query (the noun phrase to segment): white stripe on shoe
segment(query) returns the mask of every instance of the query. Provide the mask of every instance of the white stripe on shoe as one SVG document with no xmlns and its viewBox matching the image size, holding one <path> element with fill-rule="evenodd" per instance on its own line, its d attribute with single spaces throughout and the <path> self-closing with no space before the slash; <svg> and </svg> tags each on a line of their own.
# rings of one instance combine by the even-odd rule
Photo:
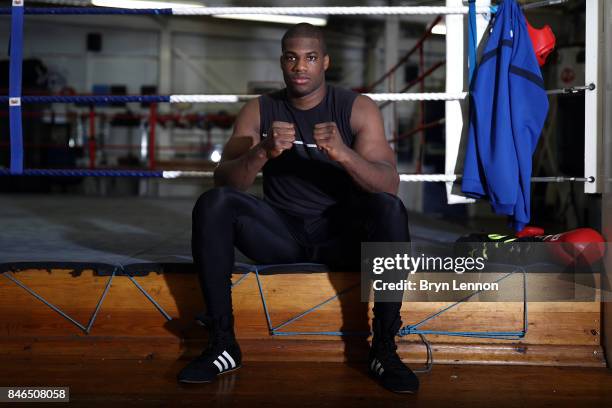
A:
<svg viewBox="0 0 612 408">
<path fill-rule="evenodd" d="M 218 368 L 220 374 L 231 369 L 236 369 L 237 365 L 235 361 L 229 353 L 225 349 L 212 363 Z"/>
<path fill-rule="evenodd" d="M 229 362 L 230 363 L 232 368 L 235 368 L 236 366 L 235 360 L 231 357 L 227 351 L 224 351 L 222 354 Z"/>
<path fill-rule="evenodd" d="M 230 367 L 229 366 L 227 362 L 223 357 L 224 356 L 220 355 L 216 358 L 223 364 L 224 370 L 226 370 Z"/>
<path fill-rule="evenodd" d="M 373 373 L 379 376 L 383 374 L 384 370 L 383 366 L 382 368 L 382 364 L 377 358 L 373 359 L 370 365 L 370 368 Z"/>
<path fill-rule="evenodd" d="M 371 371 L 376 374 L 378 374 L 378 371 L 380 366 L 380 362 L 375 358 L 374 358 L 371 363 L 370 366 Z"/>
</svg>

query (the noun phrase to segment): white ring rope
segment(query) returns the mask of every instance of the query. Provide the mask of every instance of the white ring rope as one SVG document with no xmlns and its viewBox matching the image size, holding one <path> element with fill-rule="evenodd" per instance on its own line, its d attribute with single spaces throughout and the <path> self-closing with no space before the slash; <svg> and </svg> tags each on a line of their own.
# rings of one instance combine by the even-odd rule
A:
<svg viewBox="0 0 612 408">
<path fill-rule="evenodd" d="M 461 100 L 465 98 L 467 93 L 463 92 L 454 94 L 450 93 L 383 93 L 363 94 L 375 101 L 391 101 L 395 102 L 402 101 L 448 100 Z M 217 95 L 170 95 L 170 103 L 234 103 L 247 101 L 258 97 L 258 95 L 228 95 L 221 94 Z"/>
<path fill-rule="evenodd" d="M 463 100 L 468 93 L 462 92 L 460 93 L 387 93 L 363 94 L 376 101 L 415 101 L 438 100 Z"/>
<path fill-rule="evenodd" d="M 423 174 L 419 175 L 413 174 L 400 174 L 400 181 L 407 182 L 452 182 L 457 180 L 457 176 L 453 175 L 435 174 Z M 214 172 L 210 171 L 163 171 L 163 178 L 167 179 L 186 178 L 211 178 L 214 176 Z M 261 177 L 260 173 L 257 177 Z"/>
<path fill-rule="evenodd" d="M 462 177 L 459 175 L 433 174 L 400 174 L 399 177 L 401 182 L 454 182 Z M 211 178 L 214 176 L 214 172 L 210 171 L 182 171 L 163 171 L 163 178 L 167 179 L 186 178 Z M 550 183 L 573 182 L 593 183 L 595 181 L 593 177 L 588 178 L 559 176 L 555 177 L 532 177 L 532 182 L 545 182 Z M 262 173 L 258 173 L 256 177 L 261 177 Z"/>
<path fill-rule="evenodd" d="M 188 178 L 214 178 L 214 171 L 163 171 L 162 174 L 164 179 Z"/>
<path fill-rule="evenodd" d="M 433 174 L 400 174 L 399 177 L 401 182 L 453 182 L 457 180 L 457 175 Z"/>
<path fill-rule="evenodd" d="M 217 95 L 170 95 L 170 103 L 235 103 L 250 100 L 258 97 L 258 95 L 228 95 L 221 94 Z"/>
<path fill-rule="evenodd" d="M 468 92 L 451 93 L 431 92 L 429 93 L 367 93 L 362 95 L 369 96 L 372 100 L 381 102 L 384 101 L 396 102 L 409 101 L 420 101 L 435 100 L 440 101 L 444 100 L 449 101 L 458 100 L 462 100 L 466 98 Z M 194 95 L 185 94 L 181 95 L 170 95 L 170 103 L 233 103 L 244 102 L 258 97 L 260 95 L 248 94 L 210 94 Z M 591 84 L 587 86 L 578 86 L 570 88 L 558 89 L 546 91 L 549 94 L 576 93 L 580 91 L 591 90 L 595 89 L 595 85 Z"/>
<path fill-rule="evenodd" d="M 172 8 L 173 15 L 216 15 L 239 14 L 258 14 L 291 15 L 424 15 L 457 14 L 468 14 L 468 7 L 449 7 L 437 6 L 433 7 L 421 6 L 397 6 L 393 7 L 218 7 Z M 491 10 L 489 6 L 480 6 L 476 9 L 479 14 L 489 14 Z"/>
</svg>

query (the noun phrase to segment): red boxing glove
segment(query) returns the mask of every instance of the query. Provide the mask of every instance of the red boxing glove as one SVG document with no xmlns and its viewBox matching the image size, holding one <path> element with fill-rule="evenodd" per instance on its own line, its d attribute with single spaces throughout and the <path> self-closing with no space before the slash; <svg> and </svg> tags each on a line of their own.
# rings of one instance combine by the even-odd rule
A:
<svg viewBox="0 0 612 408">
<path fill-rule="evenodd" d="M 544 65 L 549 54 L 554 50 L 556 43 L 556 38 L 550 26 L 546 25 L 540 29 L 536 29 L 530 25 L 528 21 L 525 19 L 536 57 L 540 66 Z"/>
<path fill-rule="evenodd" d="M 580 228 L 568 232 L 552 235 L 538 236 L 543 242 L 558 243 L 558 245 L 550 245 L 550 251 L 561 263 L 570 266 L 590 266 L 602 258 L 605 253 L 605 240 L 598 232 L 590 228 Z"/>
<path fill-rule="evenodd" d="M 529 237 L 541 236 L 544 235 L 545 231 L 543 228 L 528 225 L 528 226 L 523 227 L 525 228 L 517 233 L 516 232 L 516 237 L 520 238 Z"/>
</svg>

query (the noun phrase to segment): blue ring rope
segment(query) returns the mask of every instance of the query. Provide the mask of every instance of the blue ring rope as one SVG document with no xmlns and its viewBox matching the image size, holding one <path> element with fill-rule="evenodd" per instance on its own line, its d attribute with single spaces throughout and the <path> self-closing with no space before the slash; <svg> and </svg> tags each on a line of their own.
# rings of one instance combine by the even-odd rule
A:
<svg viewBox="0 0 612 408">
<path fill-rule="evenodd" d="M 114 8 L 92 7 L 25 7 L 25 14 L 34 15 L 147 15 L 151 14 L 156 15 L 172 15 L 173 13 L 172 8 L 150 9 L 134 9 Z M 12 13 L 11 8 L 3 7 L 0 10 L 0 15 L 8 15 Z"/>
<path fill-rule="evenodd" d="M 133 276 L 127 275 L 130 280 L 140 291 L 155 307 L 164 317 L 167 321 L 169 321 L 173 320 L 172 318 L 163 308 L 158 302 L 154 300 L 152 296 L 135 280 Z"/>
<path fill-rule="evenodd" d="M 523 277 L 523 326 L 521 331 L 457 331 L 425 330 L 419 329 L 418 327 L 430 320 L 457 306 L 482 291 L 477 291 L 454 303 L 449 306 L 434 313 L 420 322 L 406 326 L 398 331 L 398 336 L 402 337 L 411 334 L 423 335 L 427 334 L 444 335 L 458 337 L 481 338 L 511 340 L 519 340 L 524 338 L 527 332 L 528 323 L 527 320 L 527 290 L 526 273 L 524 269 L 520 267 Z M 355 288 L 356 286 L 352 286 L 336 294 L 290 319 L 278 325 L 274 326 L 271 320 L 269 309 L 259 276 L 259 272 L 264 269 L 271 267 L 271 265 L 256 265 L 240 264 L 241 267 L 250 266 L 251 270 L 255 275 L 260 296 L 270 335 L 277 336 L 306 335 L 327 335 L 332 336 L 367 335 L 371 333 L 365 332 L 333 331 L 315 331 L 309 332 L 287 331 L 278 330 L 298 320 L 323 306 L 332 300 Z M 516 270 L 507 274 L 494 282 L 499 282 L 520 271 Z M 276 267 L 283 265 L 272 265 Z"/>
<path fill-rule="evenodd" d="M 105 288 L 96 306 L 88 325 L 85 331 L 86 334 L 89 334 L 94 324 L 98 314 L 103 302 L 104 301 L 109 290 L 114 277 L 119 267 L 115 267 L 112 273 L 105 286 Z"/>
<path fill-rule="evenodd" d="M 466 296 L 454 303 L 444 308 L 430 316 L 417 323 L 410 326 L 410 328 L 416 328 L 421 325 L 450 309 L 457 306 L 460 303 L 464 302 L 483 291 L 484 290 L 478 290 Z M 512 275 L 514 271 L 507 274 L 492 283 L 497 283 L 507 278 Z"/>
<path fill-rule="evenodd" d="M 231 288 L 233 288 L 240 284 L 249 274 L 249 272 L 245 273 L 241 277 L 231 284 Z"/>
<path fill-rule="evenodd" d="M 21 174 L 15 174 L 7 169 L 0 169 L 0 176 L 12 176 L 16 175 L 21 176 L 40 176 L 63 177 L 127 177 L 150 178 L 163 178 L 163 171 L 131 170 L 112 170 L 96 169 L 92 170 L 80 169 L 25 169 Z"/>
<path fill-rule="evenodd" d="M 342 295 L 346 293 L 359 286 L 359 284 L 355 284 L 346 288 L 316 305 L 309 309 L 297 315 L 278 325 L 272 329 L 273 332 L 277 332 L 280 329 L 298 320 L 304 316 L 317 309 L 334 300 L 338 298 Z M 363 334 L 367 335 L 366 336 L 370 334 L 368 332 Z"/>
<path fill-rule="evenodd" d="M 11 275 L 9 272 L 2 273 L 2 275 L 13 282 L 26 291 L 35 298 L 43 303 L 59 314 L 64 318 L 76 326 L 84 332 L 87 333 L 87 328 L 56 306 L 41 296 L 24 284 Z"/>
<path fill-rule="evenodd" d="M 457 332 L 438 330 L 424 330 L 417 328 L 428 321 L 433 319 L 445 312 L 483 291 L 482 290 L 476 291 L 454 303 L 436 312 L 419 322 L 400 329 L 398 334 L 400 337 L 412 334 L 429 334 L 455 336 L 461 337 L 484 338 L 512 340 L 519 340 L 524 338 L 527 332 L 528 326 L 528 313 L 526 272 L 524 268 L 519 268 L 519 270 L 515 270 L 494 281 L 499 282 L 518 272 L 522 272 L 523 282 L 523 327 L 521 331 L 489 331 L 491 332 L 479 331 L 466 332 L 462 331 Z"/>
<path fill-rule="evenodd" d="M 523 269 L 524 318 L 523 330 L 519 332 L 511 331 L 488 332 L 484 331 L 463 331 L 455 332 L 447 331 L 425 330 L 417 329 L 420 325 L 438 316 L 466 300 L 467 298 L 462 299 L 430 316 L 419 323 L 407 326 L 399 330 L 398 335 L 402 337 L 411 334 L 425 335 L 426 334 L 445 335 L 458 337 L 481 338 L 512 340 L 521 340 L 526 334 L 528 325 L 527 318 L 527 301 L 526 274 Z M 296 321 L 318 309 L 330 301 L 344 294 L 358 285 L 354 285 L 342 291 L 281 324 L 274 327 L 271 320 L 267 303 L 259 277 L 259 268 L 265 269 L 266 265 L 250 265 L 251 271 L 255 274 L 270 335 L 282 336 L 301 335 L 319 335 L 342 336 L 354 335 L 369 336 L 370 332 L 328 331 L 297 332 L 289 331 L 279 331 L 280 328 Z M 103 294 L 87 327 L 78 322 L 7 273 L 2 274 L 11 280 L 74 324 L 87 334 L 90 332 L 101 304 L 105 297 L 118 267 L 114 268 L 112 275 L 107 283 Z M 168 314 L 160 306 L 156 308 L 170 321 L 171 319 Z M 144 295 L 157 306 L 156 302 L 145 291 L 141 290 Z M 241 282 L 250 272 L 246 272 L 233 286 Z M 498 282 L 517 272 L 512 272 L 497 280 Z M 468 297 L 469 298 L 478 292 L 476 292 Z M 130 277 L 133 283 L 135 281 Z"/>
<path fill-rule="evenodd" d="M 129 103 L 133 102 L 150 103 L 170 103 L 170 95 L 142 95 L 120 96 L 115 95 L 111 96 L 102 95 L 92 96 L 58 96 L 23 96 L 21 99 L 22 103 L 38 103 L 42 104 L 55 103 L 72 103 L 85 104 L 108 103 Z M 8 96 L 0 96 L 0 103 L 9 103 L 9 98 L 14 95 Z M 10 85 L 14 85 L 12 81 Z"/>
<path fill-rule="evenodd" d="M 6 101 L 10 98 L 20 98 L 22 85 L 22 63 L 24 8 L 23 6 L 12 6 L 10 46 L 9 77 L 9 97 Z M 22 117 L 21 102 L 17 105 L 9 106 L 10 144 L 10 172 L 13 174 L 21 174 L 23 170 L 23 147 L 22 124 Z"/>
</svg>

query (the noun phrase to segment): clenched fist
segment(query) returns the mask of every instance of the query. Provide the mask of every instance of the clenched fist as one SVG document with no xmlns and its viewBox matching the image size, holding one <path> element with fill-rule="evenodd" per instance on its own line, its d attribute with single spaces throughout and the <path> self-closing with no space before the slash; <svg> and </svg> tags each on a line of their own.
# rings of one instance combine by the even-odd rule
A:
<svg viewBox="0 0 612 408">
<path fill-rule="evenodd" d="M 330 159 L 337 161 L 341 160 L 349 149 L 343 141 L 340 133 L 335 122 L 327 122 L 323 123 L 315 124 L 313 135 L 317 147 L 328 155 Z"/>
<path fill-rule="evenodd" d="M 260 144 L 262 148 L 266 151 L 266 156 L 270 159 L 278 157 L 283 151 L 291 149 L 295 140 L 296 131 L 295 130 L 294 124 L 280 121 L 274 121 L 272 124 L 267 136 Z"/>
</svg>

